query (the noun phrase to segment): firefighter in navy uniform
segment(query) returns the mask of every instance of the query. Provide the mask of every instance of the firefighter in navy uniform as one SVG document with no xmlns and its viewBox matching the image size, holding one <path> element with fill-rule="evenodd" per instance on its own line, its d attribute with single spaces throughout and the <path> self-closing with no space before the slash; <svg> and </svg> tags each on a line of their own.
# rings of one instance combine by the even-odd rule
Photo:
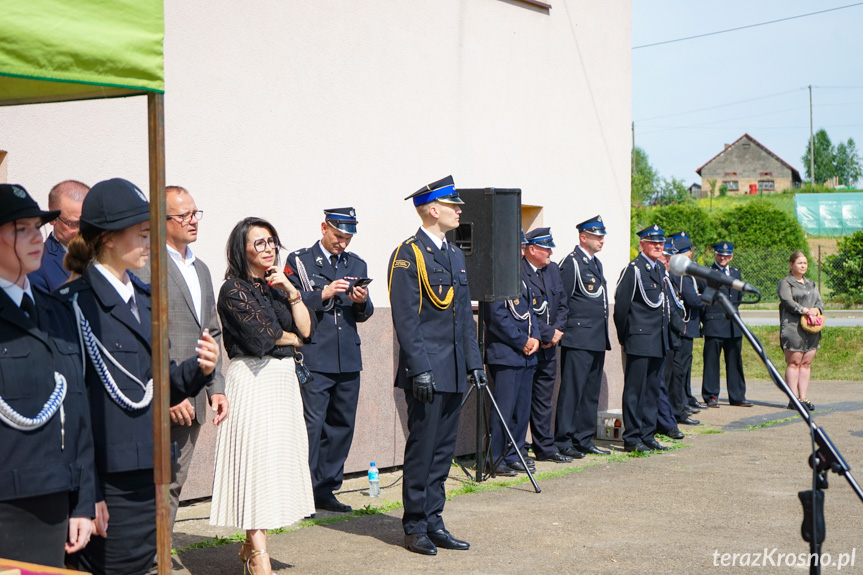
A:
<svg viewBox="0 0 863 575">
<path fill-rule="evenodd" d="M 709 407 L 718 408 L 719 382 L 719 357 L 724 352 L 726 371 L 726 384 L 729 402 L 733 406 L 750 407 L 754 405 L 746 399 L 746 385 L 743 371 L 741 351 L 742 347 L 742 332 L 727 316 L 718 299 L 714 304 L 706 307 L 702 315 L 702 332 L 704 336 L 702 396 Z M 711 267 L 737 280 L 741 280 L 741 270 L 728 266 L 733 258 L 734 244 L 727 242 L 720 242 L 713 245 L 715 261 Z M 726 287 L 716 287 L 728 297 L 736 310 L 742 298 L 742 292 Z"/>
<path fill-rule="evenodd" d="M 611 349 L 608 333 L 608 308 L 607 287 L 602 265 L 596 254 L 602 249 L 607 231 L 601 217 L 598 215 L 577 225 L 579 233 L 579 245 L 560 263 L 560 273 L 567 300 L 568 314 L 561 344 L 561 384 L 556 407 L 555 442 L 560 453 L 578 459 L 587 454 L 607 455 L 611 452 L 597 447 L 593 442 L 606 351 Z"/>
<path fill-rule="evenodd" d="M 642 452 L 665 449 L 654 437 L 656 431 L 661 370 L 669 345 L 669 333 L 664 286 L 665 269 L 660 260 L 665 240 L 664 232 L 656 224 L 639 232 L 641 253 L 623 270 L 616 289 L 613 317 L 617 331 L 619 341 L 626 355 L 624 388 L 622 401 L 624 424 L 624 450 Z"/>
<path fill-rule="evenodd" d="M 444 484 L 450 468 L 456 440 L 462 394 L 467 390 L 468 376 L 483 384 L 487 383 L 477 342 L 463 252 L 444 240 L 445 233 L 458 227 L 461 201 L 450 176 L 424 187 L 410 196 L 422 221 L 422 227 L 411 237 L 398 246 L 390 258 L 388 280 L 393 322 L 400 349 L 395 385 L 404 390 L 408 411 L 408 435 L 405 448 L 403 486 L 405 546 L 413 552 L 435 556 L 438 547 L 449 549 L 469 549 L 469 543 L 454 538 L 446 529 L 441 516 L 445 502 Z"/>
<path fill-rule="evenodd" d="M 26 277 L 40 268 L 43 251 L 41 226 L 59 216 L 60 211 L 42 211 L 21 185 L 0 184 L 0 400 L 0 557 L 63 568 L 65 552 L 78 551 L 88 543 L 95 514 L 95 470 L 92 432 L 82 365 L 82 353 L 71 308 L 42 290 Z"/>
<path fill-rule="evenodd" d="M 351 507 L 338 501 L 334 494 L 342 485 L 344 467 L 352 442 L 362 366 L 361 343 L 356 324 L 365 321 L 375 312 L 366 287 L 352 285 L 359 278 L 367 278 L 367 263 L 355 254 L 346 250 L 357 230 L 357 218 L 353 207 L 324 210 L 325 219 L 321 226 L 322 238 L 311 247 L 298 250 L 289 255 L 284 270 L 290 282 L 301 291 L 304 304 L 316 314 L 317 326 L 310 343 L 302 348 L 305 363 L 314 376 L 313 381 L 301 388 L 305 417 L 309 438 L 309 460 L 316 507 L 335 512 L 350 512 Z"/>
<path fill-rule="evenodd" d="M 557 263 L 550 261 L 555 245 L 550 228 L 538 228 L 526 233 L 526 243 L 523 247 L 522 277 L 533 293 L 532 306 L 535 313 L 541 340 L 540 348 L 535 355 L 537 363 L 533 376 L 530 415 L 530 427 L 534 454 L 538 460 L 568 463 L 573 458 L 558 451 L 552 431 L 552 417 L 554 385 L 557 377 L 557 347 L 564 334 L 567 319 L 568 307 Z"/>
</svg>

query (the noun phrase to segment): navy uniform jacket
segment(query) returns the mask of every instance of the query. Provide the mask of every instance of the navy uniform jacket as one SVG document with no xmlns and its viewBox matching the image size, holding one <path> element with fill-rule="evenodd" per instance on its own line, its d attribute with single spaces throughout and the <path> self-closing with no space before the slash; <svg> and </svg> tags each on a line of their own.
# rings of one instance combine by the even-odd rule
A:
<svg viewBox="0 0 863 575">
<path fill-rule="evenodd" d="M 706 306 L 702 314 L 702 322 L 703 326 L 702 333 L 705 337 L 730 338 L 735 338 L 742 337 L 742 333 L 738 327 L 727 317 L 725 312 L 718 300 L 712 305 Z M 742 298 L 742 292 L 725 287 L 716 288 L 729 297 L 736 311 Z M 730 276 L 738 280 L 742 279 L 740 270 L 729 266 Z M 710 267 L 721 271 L 718 265 L 715 263 Z"/>
<path fill-rule="evenodd" d="M 663 281 L 665 269 L 662 263 L 658 261 L 653 267 L 647 258 L 640 254 L 624 269 L 618 282 L 615 298 L 615 307 L 613 315 L 619 341 L 627 354 L 651 357 L 663 357 L 669 347 L 668 334 L 668 320 L 664 295 Z M 654 308 L 649 305 L 643 296 L 636 277 L 636 265 L 640 275 L 645 297 L 654 304 L 661 301 L 661 305 Z"/>
<path fill-rule="evenodd" d="M 366 321 L 375 311 L 369 296 L 364 304 L 355 304 L 346 293 L 336 294 L 324 307 L 320 291 L 335 280 L 347 277 L 367 278 L 367 266 L 364 260 L 347 251 L 342 254 L 336 271 L 317 243 L 314 246 L 295 251 L 288 258 L 284 271 L 293 285 L 301 291 L 304 304 L 316 315 L 317 327 L 309 343 L 302 348 L 305 364 L 312 371 L 323 373 L 337 373 L 358 372 L 362 370 L 361 341 L 357 331 L 357 323 Z M 303 285 L 298 261 L 302 263 L 309 281 L 308 287 Z"/>
<path fill-rule="evenodd" d="M 484 368 L 477 342 L 464 256 L 461 250 L 447 242 L 449 260 L 422 229 L 398 246 L 390 258 L 388 280 L 393 321 L 400 348 L 395 385 L 405 389 L 412 389 L 412 376 L 429 371 L 433 372 L 436 390 L 440 392 L 464 392 L 467 388 L 467 372 Z M 440 309 L 433 304 L 424 285 L 421 289 L 414 246 L 419 249 L 426 270 L 429 287 L 439 299 L 444 299 L 451 285 L 454 291 L 453 302 L 445 309 Z"/>
<path fill-rule="evenodd" d="M 487 304 L 485 359 L 487 364 L 514 367 L 531 367 L 537 365 L 537 353 L 525 357 L 522 348 L 526 345 L 530 337 L 540 339 L 539 321 L 533 311 L 532 301 L 535 296 L 527 286 L 522 275 L 522 291 L 520 297 L 513 300 L 492 302 Z M 515 317 L 508 306 L 508 301 L 512 304 L 517 314 L 526 317 L 522 319 Z"/>
<path fill-rule="evenodd" d="M 93 445 L 89 412 L 82 368 L 81 350 L 71 310 L 58 299 L 37 289 L 33 290 L 40 328 L 34 324 L 4 291 L 0 289 L 0 397 L 21 415 L 32 418 L 39 413 L 55 388 L 54 372 L 62 373 L 67 383 L 67 393 L 64 401 L 65 425 L 59 411 L 40 429 L 20 432 L 0 420 L 0 502 L 63 492 L 71 492 L 69 514 L 73 517 L 94 517 L 96 496 Z"/>
<path fill-rule="evenodd" d="M 671 349 L 679 349 L 681 339 L 684 335 L 686 328 L 685 317 L 686 311 L 685 304 L 681 295 L 673 283 L 671 274 L 666 271 L 665 276 L 666 309 L 667 311 L 669 331 L 669 342 Z"/>
<path fill-rule="evenodd" d="M 56 238 L 52 232 L 45 240 L 40 269 L 31 273 L 28 277 L 32 285 L 50 293 L 54 291 L 67 281 L 70 276 L 70 272 L 64 268 L 63 262 L 66 252 L 64 248 Z"/>
<path fill-rule="evenodd" d="M 693 339 L 701 337 L 701 318 L 702 312 L 706 306 L 702 300 L 701 296 L 707 284 L 704 280 L 695 278 L 690 276 L 677 276 L 670 274 L 671 281 L 676 287 L 683 300 L 686 309 L 684 317 L 685 329 L 684 338 Z"/>
<path fill-rule="evenodd" d="M 536 315 L 540 336 L 541 343 L 546 344 L 552 341 L 556 329 L 563 332 L 566 326 L 568 310 L 567 304 L 559 269 L 557 263 L 551 262 L 542 269 L 542 278 L 535 272 L 532 265 L 522 257 L 522 276 L 533 294 L 532 301 L 532 306 Z M 556 358 L 556 346 L 545 349 L 541 348 L 534 354 L 538 360 L 550 360 Z"/>
<path fill-rule="evenodd" d="M 151 360 L 151 305 L 150 294 L 145 284 L 133 276 L 136 301 L 141 321 L 137 320 L 115 289 L 101 273 L 91 265 L 82 276 L 58 290 L 57 294 L 69 302 L 77 295 L 77 301 L 94 334 L 117 361 L 144 383 L 152 377 Z M 153 436 L 152 405 L 136 411 L 128 411 L 119 406 L 107 393 L 101 379 L 88 358 L 86 377 L 94 435 L 96 468 L 99 474 L 151 469 L 153 465 Z M 187 397 L 196 395 L 214 376 L 203 376 L 194 356 L 178 364 L 171 361 L 170 374 L 171 405 L 175 405 Z M 103 356 L 103 360 L 120 390 L 134 402 L 143 398 L 143 390 Z"/>
<path fill-rule="evenodd" d="M 592 351 L 606 351 L 611 349 L 608 333 L 608 309 L 607 286 L 601 263 L 595 256 L 590 260 L 580 248 L 576 248 L 560 263 L 560 273 L 568 310 L 566 325 L 561 343 L 562 347 Z M 601 292 L 599 297 L 589 297 Z"/>
</svg>

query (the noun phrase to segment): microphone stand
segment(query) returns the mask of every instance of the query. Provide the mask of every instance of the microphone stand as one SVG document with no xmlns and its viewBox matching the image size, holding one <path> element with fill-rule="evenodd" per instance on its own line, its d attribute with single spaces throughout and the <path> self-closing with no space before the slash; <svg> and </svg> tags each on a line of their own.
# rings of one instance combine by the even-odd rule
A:
<svg viewBox="0 0 863 575">
<path fill-rule="evenodd" d="M 803 507 L 804 517 L 801 529 L 802 538 L 810 544 L 810 575 L 820 575 L 821 546 L 825 537 L 825 522 L 823 509 L 824 491 L 828 486 L 827 473 L 831 471 L 845 478 L 862 503 L 863 492 L 851 473 L 849 466 L 824 430 L 815 424 L 812 414 L 802 405 L 768 357 L 760 341 L 747 327 L 726 294 L 714 287 L 708 287 L 702 295 L 702 300 L 708 305 L 712 305 L 717 299 L 729 318 L 733 321 L 745 336 L 762 361 L 776 386 L 785 393 L 809 428 L 813 443 L 813 452 L 807 460 L 813 471 L 813 489 L 799 492 L 798 496 Z"/>
</svg>

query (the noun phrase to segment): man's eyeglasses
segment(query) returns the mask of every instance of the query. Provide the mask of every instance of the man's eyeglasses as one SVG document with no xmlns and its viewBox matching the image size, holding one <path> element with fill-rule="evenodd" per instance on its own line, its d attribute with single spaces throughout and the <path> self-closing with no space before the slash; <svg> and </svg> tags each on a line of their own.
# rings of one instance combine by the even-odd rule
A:
<svg viewBox="0 0 863 575">
<path fill-rule="evenodd" d="M 263 252 L 270 249 L 278 250 L 278 242 L 276 238 L 272 237 L 258 239 L 253 242 L 253 246 L 257 252 Z"/>
<path fill-rule="evenodd" d="M 78 221 L 71 221 L 67 222 L 67 221 L 59 217 L 56 219 L 58 220 L 66 226 L 71 229 L 79 229 L 80 225 L 80 220 Z"/>
<path fill-rule="evenodd" d="M 196 211 L 188 212 L 183 214 L 171 215 L 167 215 L 168 219 L 174 218 L 178 218 L 179 223 L 186 224 L 190 222 L 193 216 L 199 221 L 203 219 L 203 210 L 198 210 Z"/>
</svg>

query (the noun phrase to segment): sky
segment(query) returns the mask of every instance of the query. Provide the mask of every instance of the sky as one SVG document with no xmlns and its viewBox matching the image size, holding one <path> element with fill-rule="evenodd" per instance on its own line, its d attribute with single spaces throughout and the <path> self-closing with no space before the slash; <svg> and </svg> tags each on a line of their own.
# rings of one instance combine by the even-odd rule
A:
<svg viewBox="0 0 863 575">
<path fill-rule="evenodd" d="M 688 185 L 701 180 L 695 171 L 743 134 L 750 135 L 796 169 L 806 179 L 802 158 L 809 140 L 810 126 L 808 85 L 812 85 L 814 131 L 825 128 L 834 144 L 852 137 L 863 152 L 863 4 L 852 0 L 724 0 L 718 3 L 701 0 L 632 0 L 632 116 L 635 127 L 635 145 L 643 149 L 661 177 L 682 179 Z M 848 8 L 726 33 L 649 47 L 640 46 L 797 16 L 855 4 Z"/>
</svg>

